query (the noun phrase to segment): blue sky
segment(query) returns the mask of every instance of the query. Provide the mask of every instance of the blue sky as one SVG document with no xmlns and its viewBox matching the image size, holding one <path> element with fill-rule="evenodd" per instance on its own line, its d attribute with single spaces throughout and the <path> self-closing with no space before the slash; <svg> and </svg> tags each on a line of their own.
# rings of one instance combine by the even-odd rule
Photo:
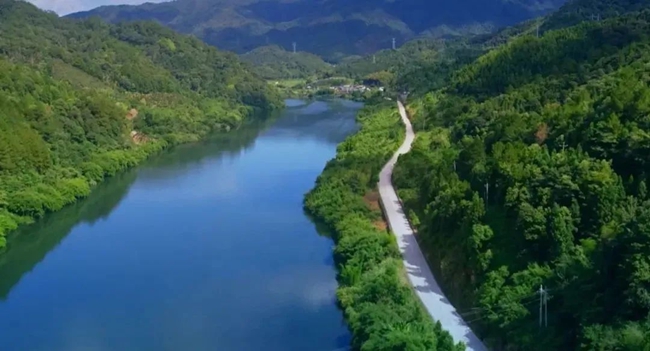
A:
<svg viewBox="0 0 650 351">
<path fill-rule="evenodd" d="M 45 10 L 54 11 L 60 15 L 64 15 L 75 12 L 89 10 L 101 6 L 108 5 L 131 4 L 139 4 L 147 2 L 158 2 L 169 1 L 167 0 L 26 0 Z"/>
</svg>

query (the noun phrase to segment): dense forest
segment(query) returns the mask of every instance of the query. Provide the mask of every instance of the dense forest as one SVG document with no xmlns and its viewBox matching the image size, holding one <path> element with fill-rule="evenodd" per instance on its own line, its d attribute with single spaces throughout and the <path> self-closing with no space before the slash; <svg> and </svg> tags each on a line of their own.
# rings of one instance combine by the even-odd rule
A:
<svg viewBox="0 0 650 351">
<path fill-rule="evenodd" d="M 61 19 L 22 1 L 0 0 L 0 149 L 0 247 L 5 245 L 4 235 L 26 221 L 62 207 L 89 193 L 92 187 L 104 178 L 139 162 L 152 153 L 173 144 L 196 140 L 213 131 L 226 131 L 238 127 L 253 117 L 263 117 L 282 106 L 278 93 L 257 75 L 250 73 L 234 54 L 222 53 L 194 38 L 182 36 L 154 23 L 136 23 L 109 25 L 98 20 L 76 21 Z"/>
<path fill-rule="evenodd" d="M 316 186 L 305 198 L 305 208 L 335 231 L 335 260 L 339 268 L 337 296 L 353 336 L 352 345 L 354 350 L 388 351 L 393 350 L 430 351 L 464 351 L 463 344 L 455 345 L 450 335 L 441 329 L 440 323 L 433 323 L 405 279 L 399 251 L 392 235 L 381 228 L 381 214 L 378 208 L 370 206 L 367 200 L 368 196 L 377 183 L 379 171 L 404 138 L 403 126 L 394 104 L 378 98 L 361 111 L 357 119 L 361 126 L 360 131 L 339 145 L 336 158 L 330 161 L 317 181 Z"/>
<path fill-rule="evenodd" d="M 431 264 L 452 302 L 494 350 L 649 350 L 650 344 L 650 199 L 648 192 L 648 175 L 650 112 L 650 11 L 584 22 L 571 27 L 548 29 L 541 35 L 524 31 L 474 61 L 446 75 L 444 87 L 412 98 L 409 108 L 418 134 L 413 150 L 399 160 L 394 179 Z M 566 7 L 574 13 L 577 5 L 588 4 L 576 13 L 584 13 L 591 7 L 600 8 L 611 2 L 575 2 Z M 631 5 L 622 9 L 636 10 L 639 2 L 618 0 L 613 3 Z M 547 298 L 546 310 L 540 318 L 540 298 Z M 549 17 L 545 26 L 550 26 L 556 15 Z"/>
</svg>

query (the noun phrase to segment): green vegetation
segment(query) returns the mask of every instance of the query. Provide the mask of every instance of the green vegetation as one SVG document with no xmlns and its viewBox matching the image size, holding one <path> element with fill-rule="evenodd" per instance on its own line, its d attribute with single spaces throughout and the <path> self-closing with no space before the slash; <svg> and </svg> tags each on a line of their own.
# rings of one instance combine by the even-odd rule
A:
<svg viewBox="0 0 650 351">
<path fill-rule="evenodd" d="M 363 0 L 330 0 L 316 1 L 304 0 L 290 1 L 272 0 L 268 1 L 256 0 L 179 0 L 156 4 L 145 4 L 137 6 L 110 6 L 72 15 L 77 18 L 99 16 L 110 22 L 120 22 L 126 20 L 155 20 L 180 32 L 192 34 L 212 45 L 239 53 L 244 53 L 263 46 L 276 45 L 289 49 L 295 41 L 299 50 L 314 53 L 331 62 L 335 62 L 351 54 L 366 54 L 392 47 L 391 38 L 396 37 L 398 45 L 421 35 L 444 38 L 489 32 L 496 28 L 513 24 L 551 11 L 563 4 L 566 0 L 411 0 L 389 1 Z"/>
<path fill-rule="evenodd" d="M 642 10 L 648 7 L 647 2 L 635 0 L 574 0 L 569 2 L 558 11 L 550 15 L 541 28 L 542 31 L 563 28 L 576 25 L 583 21 L 600 20 L 618 16 L 628 13 Z"/>
<path fill-rule="evenodd" d="M 256 72 L 262 77 L 266 79 L 306 79 L 312 77 L 320 77 L 325 75 L 331 71 L 331 65 L 325 62 L 319 56 L 304 52 L 288 52 L 278 46 L 267 46 L 260 47 L 241 56 L 242 60 L 251 64 Z"/>
<path fill-rule="evenodd" d="M 431 351 L 464 350 L 463 345 L 454 345 L 451 335 L 441 330 L 440 323 L 434 324 L 421 306 L 405 278 L 399 252 L 393 236 L 384 230 L 377 229 L 372 223 L 381 220 L 381 213 L 370 209 L 364 201 L 364 195 L 376 185 L 380 169 L 403 140 L 403 127 L 395 106 L 370 102 L 358 115 L 361 131 L 339 145 L 336 158 L 330 161 L 317 181 L 316 186 L 305 198 L 305 207 L 316 217 L 322 220 L 330 227 L 335 229 L 335 260 L 339 268 L 339 287 L 337 295 L 353 335 L 352 346 L 354 350 L 422 350 Z"/>
<path fill-rule="evenodd" d="M 337 65 L 336 70 L 336 74 L 355 78 L 359 78 L 375 72 L 392 70 L 398 72 L 415 62 L 437 60 L 444 46 L 443 40 L 428 39 L 419 39 L 407 42 L 397 50 L 388 49 L 379 51 L 373 54 L 364 57 L 352 58 L 346 60 Z"/>
<path fill-rule="evenodd" d="M 418 227 L 418 236 L 448 296 L 493 349 L 522 350 L 646 350 L 650 348 L 650 199 L 648 195 L 648 160 L 650 101 L 650 11 L 548 31 L 538 39 L 533 33 L 520 35 L 450 74 L 444 88 L 416 97 L 410 104 L 418 134 L 413 151 L 401 157 L 393 177 L 412 220 Z M 548 326 L 539 328 L 539 285 L 549 289 Z"/>
<path fill-rule="evenodd" d="M 306 87 L 306 81 L 303 79 L 282 79 L 278 80 L 272 80 L 267 83 L 272 84 L 280 93 L 283 97 L 292 98 L 303 98 L 308 96 L 309 92 Z"/>
<path fill-rule="evenodd" d="M 112 26 L 95 19 L 87 21 L 65 20 L 43 12 L 22 1 L 0 0 L 0 145 L 0 248 L 7 244 L 4 235 L 18 226 L 49 211 L 55 211 L 89 193 L 92 187 L 104 178 L 136 164 L 151 154 L 176 143 L 194 141 L 214 131 L 226 131 L 240 126 L 253 117 L 262 118 L 282 105 L 278 93 L 264 81 L 248 71 L 234 54 L 222 53 L 194 38 L 182 36 L 154 23 L 134 23 Z"/>
</svg>

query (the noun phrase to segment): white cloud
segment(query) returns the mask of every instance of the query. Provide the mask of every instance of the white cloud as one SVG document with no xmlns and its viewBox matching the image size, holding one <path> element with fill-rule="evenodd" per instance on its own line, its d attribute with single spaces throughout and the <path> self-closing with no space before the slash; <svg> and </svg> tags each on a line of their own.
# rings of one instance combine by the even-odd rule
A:
<svg viewBox="0 0 650 351">
<path fill-rule="evenodd" d="M 147 2 L 159 2 L 170 1 L 168 0 L 27 0 L 42 9 L 53 11 L 60 15 L 65 15 L 76 12 L 89 10 L 101 6 L 127 4 L 132 5 L 141 4 Z"/>
</svg>

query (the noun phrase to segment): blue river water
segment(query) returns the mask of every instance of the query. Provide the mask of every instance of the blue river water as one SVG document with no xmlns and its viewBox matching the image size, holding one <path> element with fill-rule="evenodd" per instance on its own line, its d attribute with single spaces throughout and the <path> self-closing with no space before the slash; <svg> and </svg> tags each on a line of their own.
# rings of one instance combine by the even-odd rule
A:
<svg viewBox="0 0 650 351">
<path fill-rule="evenodd" d="M 317 231 L 316 226 L 302 210 L 302 201 L 328 160 L 335 155 L 336 145 L 357 129 L 354 117 L 361 104 L 342 100 L 307 102 L 289 100 L 287 109 L 277 119 L 211 138 L 205 142 L 183 146 L 156 156 L 141 166 L 112 178 L 97 187 L 89 198 L 50 215 L 10 236 L 8 249 L 0 255 L 0 351 L 149 350 L 299 350 L 322 351 L 346 350 L 350 337 L 335 300 L 336 283 L 331 239 Z"/>
</svg>

